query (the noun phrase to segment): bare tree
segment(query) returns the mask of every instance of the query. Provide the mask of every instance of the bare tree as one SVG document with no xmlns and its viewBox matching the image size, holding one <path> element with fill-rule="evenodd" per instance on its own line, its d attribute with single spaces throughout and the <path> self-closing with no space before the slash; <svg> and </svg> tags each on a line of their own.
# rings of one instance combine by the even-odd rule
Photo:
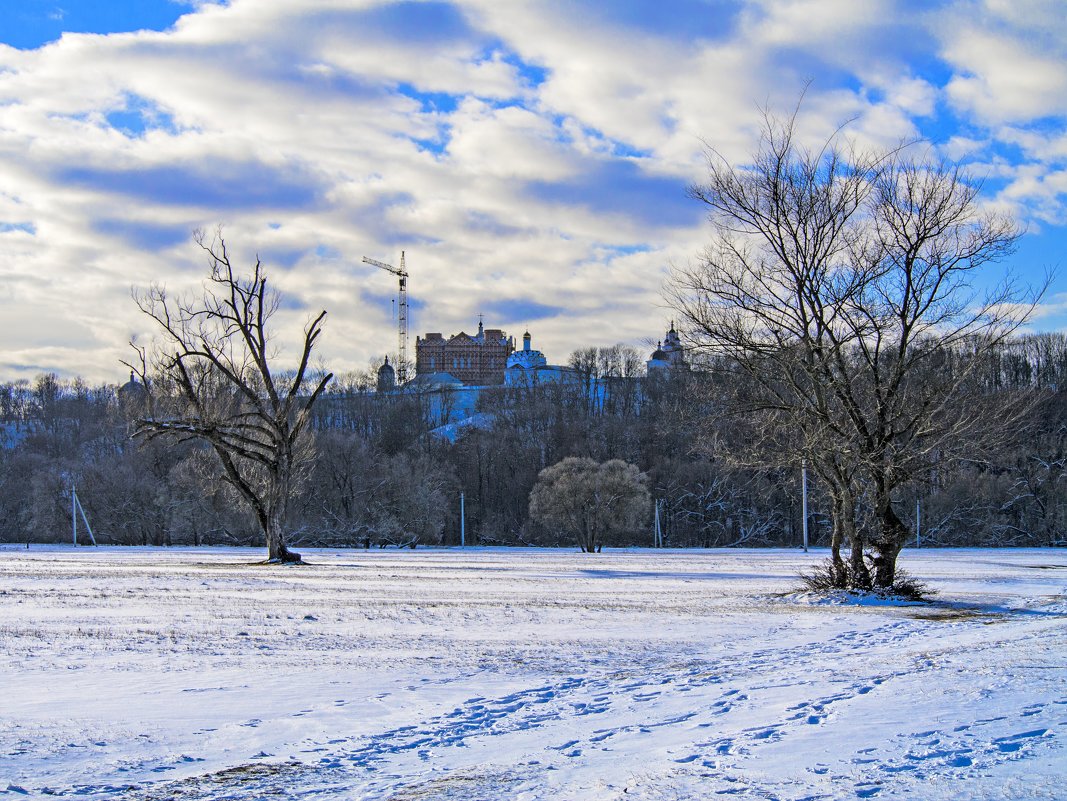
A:
<svg viewBox="0 0 1067 801">
<path fill-rule="evenodd" d="M 837 310 L 857 294 L 867 277 L 856 271 L 851 255 L 865 248 L 863 217 L 874 179 L 882 166 L 879 157 L 830 147 L 818 153 L 800 153 L 793 140 L 793 119 L 784 124 L 767 117 L 761 146 L 750 169 L 736 168 L 711 153 L 708 184 L 690 187 L 690 195 L 708 206 L 715 236 L 696 265 L 674 272 L 668 291 L 680 314 L 690 346 L 713 356 L 716 369 L 731 372 L 729 412 L 741 411 L 763 417 L 754 430 L 757 436 L 726 454 L 744 466 L 770 465 L 807 458 L 825 482 L 835 510 L 832 544 L 835 569 L 844 577 L 839 548 L 847 542 L 862 573 L 862 547 L 855 527 L 856 467 L 834 455 L 847 451 L 852 432 L 839 424 L 834 394 L 824 380 L 823 362 L 832 356 L 833 329 L 840 325 Z"/>
<path fill-rule="evenodd" d="M 542 470 L 530 496 L 530 517 L 544 525 L 559 528 L 575 537 L 582 551 L 588 553 L 599 552 L 607 539 L 624 532 L 635 530 L 648 520 L 651 500 L 646 486 L 647 480 L 636 466 L 617 459 L 600 464 L 591 459 L 582 457 L 569 457 L 556 464 Z"/>
<path fill-rule="evenodd" d="M 979 210 L 979 186 L 969 180 L 958 165 L 919 163 L 893 158 L 879 174 L 871 204 L 872 247 L 855 256 L 868 277 L 860 293 L 844 310 L 844 331 L 850 346 L 836 366 L 835 392 L 856 440 L 864 473 L 871 484 L 876 530 L 872 535 L 876 586 L 889 587 L 894 581 L 896 559 L 909 533 L 894 504 L 895 491 L 929 471 L 934 458 L 944 465 L 958 458 L 983 453 L 1030 409 L 1033 393 L 1001 393 L 994 399 L 984 381 L 985 366 L 1030 314 L 1041 292 L 1018 287 L 1008 277 L 980 292 L 972 285 L 987 265 L 1011 255 L 1020 234 L 1012 219 Z"/>
<path fill-rule="evenodd" d="M 333 375 L 327 373 L 309 383 L 309 360 L 327 312 L 322 311 L 305 325 L 298 365 L 291 373 L 278 373 L 268 323 L 278 307 L 279 296 L 269 289 L 264 269 L 258 257 L 250 276 L 236 274 L 219 231 L 210 242 L 198 231 L 195 240 L 207 255 L 211 272 L 202 296 L 175 300 L 159 285 L 134 295 L 139 308 L 159 325 L 163 335 L 153 357 L 160 378 L 154 383 L 148 415 L 136 422 L 135 436 L 151 439 L 161 437 L 206 442 L 218 457 L 226 480 L 254 513 L 268 547 L 268 562 L 300 562 L 300 555 L 288 549 L 285 542 L 288 506 L 312 454 L 306 430 L 312 408 Z"/>
<path fill-rule="evenodd" d="M 806 457 L 826 484 L 833 503 L 835 569 L 845 576 L 839 552 L 842 541 L 851 544 L 852 581 L 888 589 L 894 583 L 896 559 L 908 533 L 894 507 L 894 493 L 928 469 L 932 454 L 947 460 L 962 442 L 971 444 L 1022 412 L 1021 404 L 991 417 L 991 405 L 974 398 L 976 374 L 991 353 L 1024 321 L 1037 296 L 1005 280 L 981 294 L 970 283 L 986 265 L 1010 254 L 1020 233 L 1009 218 L 979 210 L 977 187 L 958 166 L 907 160 L 900 150 L 867 153 L 843 146 L 836 135 L 817 151 L 804 150 L 795 142 L 795 117 L 781 122 L 767 115 L 762 140 L 751 165 L 738 168 L 711 154 L 708 183 L 690 188 L 690 195 L 708 206 L 714 239 L 696 265 L 675 270 L 668 291 L 683 320 L 691 346 L 716 354 L 752 391 L 745 401 L 749 411 L 765 416 L 765 459 L 782 462 Z M 875 523 L 866 533 L 856 530 L 857 502 L 868 493 Z M 860 552 L 865 541 L 874 548 L 875 575 L 870 577 Z"/>
</svg>

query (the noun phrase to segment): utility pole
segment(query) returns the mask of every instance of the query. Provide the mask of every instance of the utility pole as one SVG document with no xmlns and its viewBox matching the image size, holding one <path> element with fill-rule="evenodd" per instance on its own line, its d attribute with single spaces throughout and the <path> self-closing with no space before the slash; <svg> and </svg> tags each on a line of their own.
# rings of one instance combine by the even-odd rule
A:
<svg viewBox="0 0 1067 801">
<path fill-rule="evenodd" d="M 661 548 L 663 547 L 663 538 L 660 511 L 662 499 L 656 499 L 655 504 L 654 531 L 654 547 Z"/>
<path fill-rule="evenodd" d="M 77 539 L 78 535 L 77 516 L 79 511 L 92 545 L 97 545 L 95 538 L 85 512 L 77 496 L 76 489 L 73 481 L 71 487 L 72 509 L 72 533 L 73 545 L 76 547 L 78 543 Z"/>
<path fill-rule="evenodd" d="M 808 530 L 808 502 L 807 485 L 806 458 L 802 458 L 802 523 L 803 551 L 807 554 L 809 545 Z"/>
<path fill-rule="evenodd" d="M 921 512 L 920 501 L 917 497 L 916 502 L 915 522 L 916 536 L 916 547 L 921 547 Z"/>
</svg>

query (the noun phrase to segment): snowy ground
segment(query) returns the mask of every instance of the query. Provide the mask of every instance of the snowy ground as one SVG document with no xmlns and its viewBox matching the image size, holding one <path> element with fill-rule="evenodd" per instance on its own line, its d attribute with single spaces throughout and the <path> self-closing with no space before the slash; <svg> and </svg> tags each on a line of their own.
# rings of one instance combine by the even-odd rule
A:
<svg viewBox="0 0 1067 801">
<path fill-rule="evenodd" d="M 706 799 L 1061 799 L 1067 797 L 1067 554 L 1057 550 L 906 551 L 902 564 L 942 592 L 933 606 L 830 605 L 792 592 L 797 570 L 826 556 L 788 551 L 633 551 L 593 555 L 547 550 L 312 551 L 310 567 L 253 567 L 260 550 L 0 547 L 0 798 L 55 796 L 128 799 L 505 799 L 579 801 Z"/>
</svg>

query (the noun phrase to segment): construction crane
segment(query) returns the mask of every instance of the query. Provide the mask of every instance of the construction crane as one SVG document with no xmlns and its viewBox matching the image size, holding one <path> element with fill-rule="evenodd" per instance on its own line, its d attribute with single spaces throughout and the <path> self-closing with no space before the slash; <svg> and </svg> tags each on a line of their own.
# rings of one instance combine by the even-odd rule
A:
<svg viewBox="0 0 1067 801">
<path fill-rule="evenodd" d="M 407 284 L 408 274 L 405 267 L 405 254 L 402 250 L 399 268 L 383 262 L 363 256 L 362 262 L 378 267 L 398 276 L 399 280 L 398 301 L 398 346 L 399 356 L 397 362 L 397 384 L 403 384 L 407 378 L 407 360 L 406 356 L 408 335 L 408 313 Z"/>
</svg>

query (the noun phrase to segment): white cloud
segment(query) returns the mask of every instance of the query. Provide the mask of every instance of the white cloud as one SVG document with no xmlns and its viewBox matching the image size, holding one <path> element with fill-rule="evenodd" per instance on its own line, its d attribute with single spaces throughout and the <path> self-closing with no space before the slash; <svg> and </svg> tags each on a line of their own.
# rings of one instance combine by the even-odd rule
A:
<svg viewBox="0 0 1067 801">
<path fill-rule="evenodd" d="M 830 57 L 848 52 L 857 41 L 864 39 L 867 32 L 884 24 L 893 12 L 893 4 L 884 0 L 870 0 L 860 3 L 849 0 L 759 0 L 748 5 L 743 20 L 753 39 L 774 46 L 793 46 L 829 50 Z"/>
<path fill-rule="evenodd" d="M 949 44 L 946 55 L 963 70 L 948 83 L 947 94 L 958 108 L 976 114 L 980 120 L 989 124 L 1064 113 L 1067 108 L 1067 67 L 1063 53 L 1053 54 L 1035 52 L 1027 42 L 1017 38 L 972 29 L 960 32 Z"/>
<path fill-rule="evenodd" d="M 999 198 L 1020 207 L 1025 207 L 1038 220 L 1055 225 L 1067 225 L 1067 169 L 1049 170 L 1043 166 L 1035 164 L 1028 164 L 1015 169 L 1011 181 L 1006 188 L 999 193 Z"/>
<path fill-rule="evenodd" d="M 997 130 L 998 139 L 1004 142 L 1017 145 L 1028 158 L 1044 162 L 1061 162 L 1067 160 L 1067 130 L 1060 130 L 1052 132 L 1021 128 L 1010 126 L 1005 126 Z"/>
<path fill-rule="evenodd" d="M 937 90 L 929 81 L 914 77 L 903 76 L 887 82 L 887 100 L 893 106 L 913 116 L 928 117 L 934 113 L 937 100 Z"/>
<path fill-rule="evenodd" d="M 937 33 L 942 40 L 942 55 L 955 71 L 946 88 L 948 97 L 960 112 L 975 115 L 977 121 L 989 125 L 1067 114 L 1067 28 L 1064 24 L 1062 3 L 1055 0 L 1016 0 L 1009 3 L 1004 0 L 968 0 L 954 5 L 938 17 Z"/>
<path fill-rule="evenodd" d="M 224 221 L 229 242 L 249 259 L 258 249 L 294 306 L 280 320 L 291 338 L 308 308 L 331 310 L 321 353 L 335 370 L 351 369 L 396 346 L 388 299 L 395 290 L 390 277 L 360 263 L 362 255 L 394 261 L 406 249 L 415 300 L 412 331 L 472 329 L 478 312 L 503 298 L 536 301 L 557 315 L 534 320 L 487 320 L 487 325 L 530 326 L 541 348 L 560 361 L 575 347 L 657 337 L 669 312 L 660 309 L 659 285 L 668 262 L 685 262 L 704 238 L 699 209 L 687 206 L 681 188 L 701 176 L 705 141 L 734 161 L 753 151 L 763 104 L 788 111 L 812 77 L 799 122 L 804 139 L 819 143 L 843 120 L 860 143 L 882 145 L 916 137 L 948 98 L 976 123 L 955 133 L 944 150 L 983 159 L 1006 178 L 997 201 L 1050 221 L 1062 219 L 1062 135 L 1027 124 L 1056 86 L 1058 49 L 1043 45 L 1026 53 L 1043 77 L 1012 84 L 1010 63 L 1020 46 L 1019 26 L 992 0 L 970 24 L 936 28 L 956 74 L 946 88 L 910 63 L 916 48 L 935 58 L 929 32 L 946 18 L 909 17 L 898 3 L 783 1 L 714 6 L 716 33 L 686 36 L 682 24 L 647 30 L 625 19 L 620 7 L 551 0 L 464 0 L 456 6 L 341 0 L 237 0 L 227 5 L 197 3 L 170 31 L 70 36 L 31 52 L 0 47 L 0 158 L 6 178 L 0 199 L 0 319 L 17 321 L 18 333 L 0 352 L 0 375 L 51 368 L 117 380 L 127 338 L 149 332 L 129 297 L 129 285 L 163 281 L 179 290 L 198 285 L 204 265 L 187 232 Z M 1033 169 L 991 152 L 1003 145 L 1021 148 Z M 974 47 L 984 36 L 995 49 L 988 65 Z M 1011 113 L 995 111 L 1004 98 Z"/>
<path fill-rule="evenodd" d="M 941 149 L 947 159 L 959 161 L 978 154 L 985 150 L 991 143 L 988 139 L 981 140 L 959 135 L 955 135 L 942 145 Z"/>
<path fill-rule="evenodd" d="M 506 179 L 519 179 L 549 181 L 559 180 L 573 174 L 577 166 L 565 143 L 559 140 L 559 132 L 551 121 L 531 111 L 514 106 L 497 109 L 472 98 L 464 102 L 450 118 L 451 132 L 447 152 L 452 164 L 462 173 Z"/>
</svg>

